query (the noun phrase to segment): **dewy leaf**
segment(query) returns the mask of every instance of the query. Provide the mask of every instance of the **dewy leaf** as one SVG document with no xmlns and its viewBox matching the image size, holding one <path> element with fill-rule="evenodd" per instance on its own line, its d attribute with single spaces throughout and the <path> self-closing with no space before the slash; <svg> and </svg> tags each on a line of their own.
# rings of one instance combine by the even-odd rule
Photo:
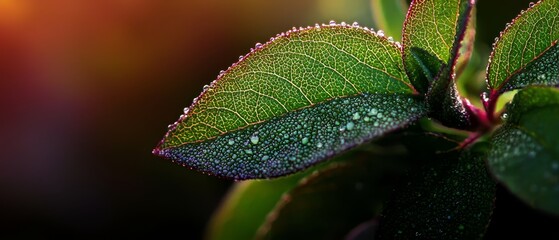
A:
<svg viewBox="0 0 559 240">
<path fill-rule="evenodd" d="M 559 49 L 557 45 L 559 40 L 559 0 L 544 0 L 533 5 L 527 10 L 522 12 L 501 34 L 500 38 L 494 43 L 494 47 L 487 70 L 487 77 L 488 83 L 492 90 L 501 93 L 509 90 L 521 88 L 531 85 L 555 85 L 559 84 Z"/>
<path fill-rule="evenodd" d="M 414 172 L 401 187 L 396 189 L 394 196 L 383 211 L 377 237 L 381 239 L 481 239 L 489 222 L 492 211 L 495 194 L 495 183 L 487 172 L 484 161 L 485 151 L 479 145 L 461 152 L 453 152 L 440 155 L 428 160 L 421 170 Z"/>
<path fill-rule="evenodd" d="M 172 127 L 153 153 L 200 171 L 228 178 L 241 179 L 276 177 L 298 171 L 366 141 L 407 125 L 426 113 L 423 101 L 415 97 L 416 93 L 404 73 L 398 46 L 369 30 L 349 25 L 338 25 L 332 24 L 291 31 L 280 35 L 264 45 L 257 44 L 256 49 L 244 57 L 222 74 L 207 88 L 186 113 Z"/>
<path fill-rule="evenodd" d="M 444 55 L 449 57 L 441 60 L 445 63 L 440 66 L 430 70 L 437 71 L 432 84 L 427 93 L 427 101 L 429 106 L 430 116 L 438 120 L 445 126 L 466 129 L 472 126 L 473 116 L 468 112 L 458 91 L 456 85 L 455 76 L 455 65 L 457 64 L 462 43 L 473 45 L 473 36 L 469 36 L 471 39 L 467 39 L 463 41 L 469 26 L 473 27 L 470 23 L 470 17 L 472 13 L 474 2 L 469 0 L 453 1 L 457 10 L 453 13 L 457 15 L 453 22 L 442 21 L 437 24 L 448 24 L 452 23 L 454 28 L 454 37 L 449 49 L 444 49 L 449 53 Z M 440 2 L 434 1 L 433 6 L 430 4 L 424 4 L 420 5 L 419 10 L 428 11 Z M 471 35 L 473 30 L 469 29 Z"/>
<path fill-rule="evenodd" d="M 371 155 L 361 153 L 354 158 L 338 164 L 334 164 L 306 178 L 295 188 L 286 194 L 273 212 L 268 216 L 267 221 L 260 229 L 258 239 L 341 239 L 345 236 L 357 225 L 372 218 L 380 213 L 383 203 L 390 195 L 393 185 L 410 163 L 400 155 L 391 156 Z"/>
<path fill-rule="evenodd" d="M 405 19 L 406 11 L 408 6 L 405 0 L 370 0 L 373 15 L 373 19 L 375 24 L 378 29 L 382 29 L 385 35 L 393 37 L 397 41 L 401 41 L 402 30 L 402 26 Z"/>
<path fill-rule="evenodd" d="M 463 34 L 467 25 L 468 18 L 474 3 L 474 0 L 416 0 L 411 2 L 404 25 L 403 34 L 403 51 L 404 65 L 407 73 L 416 89 L 421 92 L 427 92 L 430 83 L 438 74 L 441 68 L 445 65 L 453 65 L 457 56 Z"/>
<path fill-rule="evenodd" d="M 558 88 L 536 87 L 529 87 L 517 93 L 510 108 L 507 112 L 507 116 L 505 124 L 495 132 L 492 138 L 492 148 L 489 154 L 488 163 L 497 179 L 504 183 L 510 191 L 529 204 L 536 208 L 557 214 L 559 214 L 559 94 Z"/>
</svg>

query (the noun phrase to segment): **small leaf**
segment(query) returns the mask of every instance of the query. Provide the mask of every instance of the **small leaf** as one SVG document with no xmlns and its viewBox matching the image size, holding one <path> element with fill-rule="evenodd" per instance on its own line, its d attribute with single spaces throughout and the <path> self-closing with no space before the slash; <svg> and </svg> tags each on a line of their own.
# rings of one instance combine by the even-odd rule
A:
<svg viewBox="0 0 559 240">
<path fill-rule="evenodd" d="M 405 0 L 370 0 L 373 15 L 373 19 L 375 24 L 378 29 L 382 29 L 384 31 L 385 35 L 393 37 L 395 41 L 400 41 L 402 33 L 402 27 L 405 19 L 406 13 L 408 7 Z"/>
<path fill-rule="evenodd" d="M 390 131 L 401 128 L 416 120 L 426 112 L 423 101 L 414 97 L 415 91 L 407 79 L 403 69 L 398 46 L 368 30 L 353 26 L 332 24 L 291 31 L 280 35 L 264 45 L 258 45 L 256 49 L 231 67 L 206 89 L 189 110 L 172 127 L 153 153 L 200 171 L 228 178 L 243 179 L 277 177 L 301 170 L 370 139 L 381 136 Z"/>
<path fill-rule="evenodd" d="M 536 208 L 557 214 L 559 214 L 559 96 L 559 90 L 555 88 L 537 87 L 529 87 L 517 93 L 510 108 L 507 112 L 507 122 L 495 132 L 492 138 L 492 148 L 489 154 L 488 163 L 497 179 L 504 183 L 510 191 L 529 204 Z"/>
<path fill-rule="evenodd" d="M 443 66 L 452 67 L 456 61 L 457 55 L 467 24 L 471 10 L 474 4 L 472 0 L 416 0 L 411 3 L 404 25 L 403 34 L 403 51 L 404 65 L 407 73 L 416 89 L 421 92 L 426 93 L 431 81 L 438 75 Z"/>
<path fill-rule="evenodd" d="M 455 35 L 451 47 L 447 50 L 449 53 L 447 59 L 440 59 L 446 63 L 438 68 L 434 68 L 430 71 L 438 70 L 437 74 L 427 94 L 427 101 L 429 106 L 430 116 L 440 121 L 445 126 L 463 129 L 469 128 L 473 125 L 474 117 L 466 108 L 464 103 L 457 89 L 455 78 L 455 67 L 458 62 L 460 50 L 463 42 L 472 46 L 474 36 L 468 36 L 469 38 L 463 41 L 469 27 L 473 27 L 470 20 L 473 8 L 474 1 L 464 0 L 454 2 L 458 10 L 456 13 L 456 22 L 453 22 L 455 29 Z M 469 28 L 470 35 L 475 31 Z M 427 5 L 427 8 L 431 7 Z"/>
<path fill-rule="evenodd" d="M 545 0 L 537 3 L 521 14 L 502 32 L 500 38 L 494 43 L 494 47 L 487 70 L 487 77 L 488 83 L 491 89 L 500 93 L 510 90 L 521 88 L 531 85 L 555 85 L 559 84 L 559 48 L 557 45 L 559 38 L 559 0 Z"/>
<path fill-rule="evenodd" d="M 462 152 L 453 152 L 437 156 L 433 156 L 423 168 L 411 174 L 410 178 L 396 191 L 394 196 L 383 211 L 377 237 L 381 239 L 481 239 L 484 233 L 492 212 L 495 193 L 495 184 L 486 171 L 484 160 L 485 151 L 479 147 L 474 146 L 476 149 L 469 149 Z"/>
<path fill-rule="evenodd" d="M 260 229 L 258 239 L 340 239 L 347 235 L 356 225 L 371 219 L 380 212 L 383 202 L 389 197 L 393 184 L 398 176 L 402 174 L 407 165 L 406 159 L 395 156 L 369 155 L 362 152 L 354 159 L 328 167 L 306 178 L 295 188 L 285 195 L 274 211 L 268 216 L 267 221 Z"/>
</svg>

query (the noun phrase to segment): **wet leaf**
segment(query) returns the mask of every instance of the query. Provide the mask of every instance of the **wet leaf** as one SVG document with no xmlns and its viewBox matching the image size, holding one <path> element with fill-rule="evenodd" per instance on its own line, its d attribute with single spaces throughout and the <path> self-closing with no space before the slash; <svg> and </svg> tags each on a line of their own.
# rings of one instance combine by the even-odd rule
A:
<svg viewBox="0 0 559 240">
<path fill-rule="evenodd" d="M 408 8 L 408 5 L 405 0 L 370 0 L 373 15 L 373 19 L 375 24 L 378 29 L 383 30 L 386 36 L 391 36 L 396 41 L 400 41 L 402 33 L 402 27 L 406 16 L 406 12 Z"/>
<path fill-rule="evenodd" d="M 433 156 L 421 169 L 413 172 L 405 183 L 396 190 L 392 199 L 383 211 L 377 237 L 381 239 L 481 239 L 489 222 L 493 207 L 493 202 L 495 194 L 495 184 L 486 171 L 484 157 L 486 150 L 480 146 L 460 152 L 452 152 Z"/>
<path fill-rule="evenodd" d="M 435 27 L 435 31 L 440 27 L 449 24 L 454 28 L 454 35 L 448 47 L 441 49 L 439 54 L 432 52 L 436 56 L 444 56 L 447 58 L 440 58 L 443 64 L 435 66 L 429 70 L 436 74 L 430 87 L 427 94 L 427 101 L 429 106 L 430 116 L 436 119 L 446 126 L 463 129 L 468 129 L 472 124 L 473 118 L 467 110 L 461 97 L 457 89 L 455 78 L 456 76 L 455 67 L 458 62 L 460 50 L 462 49 L 462 43 L 465 43 L 466 53 L 473 43 L 473 30 L 467 31 L 469 26 L 471 28 L 474 26 L 470 23 L 473 7 L 473 1 L 467 0 L 449 2 L 443 1 L 434 1 L 430 3 L 419 4 L 417 11 L 434 11 L 437 16 L 436 5 L 442 5 L 453 4 L 456 9 L 452 14 L 456 14 L 455 18 L 447 19 L 443 17 L 449 17 L 444 15 L 431 20 L 436 21 L 435 26 L 429 26 L 429 23 L 423 23 L 424 27 Z M 432 42 L 427 43 L 421 42 L 418 46 L 427 49 L 434 43 Z M 430 28 L 431 34 L 436 34 Z M 437 41 L 431 37 L 430 41 Z M 469 38 L 464 39 L 465 35 Z M 462 57 L 462 62 L 465 61 Z M 426 20 L 424 18 L 419 19 Z"/>
<path fill-rule="evenodd" d="M 559 48 L 557 45 L 559 38 L 559 0 L 547 0 L 538 2 L 522 13 L 504 30 L 494 44 L 494 48 L 491 54 L 487 72 L 488 83 L 492 90 L 502 93 L 509 90 L 516 89 L 531 85 L 555 85 L 559 84 Z"/>
<path fill-rule="evenodd" d="M 559 92 L 558 88 L 530 87 L 517 93 L 507 113 L 506 123 L 494 133 L 492 140 L 493 146 L 489 154 L 488 163 L 497 179 L 501 181 L 508 189 L 533 207 L 557 214 L 559 214 L 559 141 L 559 98 Z"/>
<path fill-rule="evenodd" d="M 425 107 L 422 100 L 415 97 L 415 91 L 404 74 L 398 46 L 373 32 L 358 27 L 332 24 L 291 31 L 280 35 L 264 45 L 260 45 L 221 75 L 202 94 L 170 130 L 155 150 L 154 153 L 196 170 L 226 178 L 245 179 L 276 177 L 299 171 L 370 139 L 381 136 L 390 131 L 402 128 L 425 114 Z"/>
<path fill-rule="evenodd" d="M 404 65 L 407 73 L 416 89 L 421 92 L 427 92 L 429 86 L 441 70 L 443 66 L 452 67 L 455 63 L 460 46 L 473 4 L 473 0 L 418 0 L 411 3 L 404 26 L 403 33 L 403 51 Z"/>
</svg>

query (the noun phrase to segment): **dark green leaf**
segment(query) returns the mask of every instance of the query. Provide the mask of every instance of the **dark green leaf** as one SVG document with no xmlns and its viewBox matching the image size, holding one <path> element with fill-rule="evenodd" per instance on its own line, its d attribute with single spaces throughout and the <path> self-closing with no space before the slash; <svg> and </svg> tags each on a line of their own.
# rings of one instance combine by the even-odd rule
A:
<svg viewBox="0 0 559 240">
<path fill-rule="evenodd" d="M 404 126 L 414 121 L 426 112 L 423 101 L 414 97 L 415 93 L 403 70 L 398 46 L 368 30 L 357 27 L 331 24 L 288 32 L 257 48 L 231 67 L 206 89 L 189 110 L 172 127 L 153 153 L 200 171 L 228 178 L 242 179 L 276 177 L 298 171 L 368 140 Z"/>
<path fill-rule="evenodd" d="M 372 218 L 379 213 L 383 202 L 389 197 L 393 184 L 398 176 L 402 174 L 407 165 L 405 160 L 399 156 L 383 156 L 360 153 L 353 160 L 333 165 L 305 179 L 285 196 L 275 209 L 268 217 L 267 221 L 260 230 L 259 239 L 341 239 L 357 225 Z"/>
<path fill-rule="evenodd" d="M 396 191 L 394 196 L 383 212 L 377 236 L 381 239 L 478 239 L 482 237 L 488 224 L 492 212 L 495 193 L 495 184 L 486 171 L 484 159 L 485 149 L 474 148 L 457 152 L 452 152 L 435 156 L 431 159 L 427 159 L 428 163 L 419 170 L 412 173 L 408 180 Z"/>
<path fill-rule="evenodd" d="M 371 7 L 373 15 L 373 19 L 375 24 L 377 28 L 384 31 L 385 35 L 393 37 L 397 41 L 401 40 L 402 31 L 402 27 L 405 19 L 406 13 L 408 7 L 405 0 L 371 0 Z"/>
<path fill-rule="evenodd" d="M 490 152 L 488 160 L 490 166 L 497 179 L 504 183 L 512 192 L 534 207 L 559 215 L 559 90 L 555 88 L 537 87 L 531 87 L 517 93 L 510 108 L 507 112 L 508 116 L 505 124 L 495 132 L 492 138 L 493 147 Z"/>
<path fill-rule="evenodd" d="M 407 73 L 416 89 L 421 92 L 426 92 L 430 84 L 444 66 L 453 67 L 457 57 L 457 53 L 460 48 L 460 41 L 462 40 L 473 4 L 472 0 L 416 0 L 411 3 L 404 26 L 403 35 L 403 51 L 404 65 Z"/>
<path fill-rule="evenodd" d="M 537 3 L 521 14 L 502 32 L 500 38 L 495 42 L 493 51 L 490 57 L 490 64 L 488 65 L 487 74 L 488 83 L 493 90 L 501 93 L 513 89 L 520 88 L 531 85 L 555 85 L 559 84 L 559 48 L 557 45 L 559 38 L 559 0 L 545 0 Z"/>
</svg>

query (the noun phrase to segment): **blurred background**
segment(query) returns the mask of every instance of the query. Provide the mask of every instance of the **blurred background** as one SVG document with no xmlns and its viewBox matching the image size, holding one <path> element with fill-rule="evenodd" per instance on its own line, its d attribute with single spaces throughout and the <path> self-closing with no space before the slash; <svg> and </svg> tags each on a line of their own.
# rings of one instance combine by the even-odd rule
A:
<svg viewBox="0 0 559 240">
<path fill-rule="evenodd" d="M 369 0 L 308 0 L 261 1 L 253 0 L 222 1 L 214 0 L 178 0 L 158 1 L 136 0 L 52 0 L 48 1 L 26 0 L 0 0 L 0 151 L 0 237 L 99 236 L 183 236 L 188 239 L 199 239 L 209 218 L 232 182 L 200 174 L 151 155 L 151 150 L 166 132 L 167 125 L 175 121 L 202 89 L 203 85 L 211 82 L 219 71 L 228 67 L 258 42 L 266 42 L 271 36 L 295 26 L 306 26 L 331 20 L 351 22 L 357 21 L 363 26 L 373 26 Z M 528 1 L 507 1 L 506 6 L 497 1 L 480 1 L 478 8 L 478 49 L 485 55 L 497 34 L 520 10 L 528 7 Z M 513 211 L 528 215 L 529 211 L 513 199 L 498 206 L 495 213 Z M 489 233 L 515 226 L 497 218 Z M 543 219 L 549 222 L 550 217 L 536 213 L 525 218 Z M 507 193 L 501 189 L 500 194 L 507 198 Z"/>
</svg>

